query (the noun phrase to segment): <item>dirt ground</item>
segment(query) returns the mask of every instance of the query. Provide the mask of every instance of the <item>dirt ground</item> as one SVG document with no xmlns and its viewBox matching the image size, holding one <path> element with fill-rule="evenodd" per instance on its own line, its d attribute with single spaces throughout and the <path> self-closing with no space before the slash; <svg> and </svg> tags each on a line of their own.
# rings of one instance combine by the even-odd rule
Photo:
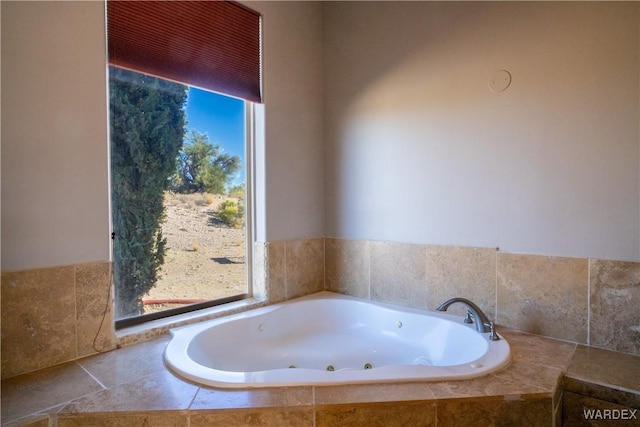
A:
<svg viewBox="0 0 640 427">
<path fill-rule="evenodd" d="M 162 227 L 168 248 L 158 283 L 142 300 L 193 299 L 217 299 L 245 292 L 246 286 L 244 228 L 230 228 L 216 220 L 214 214 L 221 202 L 231 198 L 226 196 L 205 194 L 181 194 L 167 193 L 165 197 L 166 219 Z M 145 304 L 146 313 L 179 306 L 184 304 L 163 304 Z"/>
</svg>

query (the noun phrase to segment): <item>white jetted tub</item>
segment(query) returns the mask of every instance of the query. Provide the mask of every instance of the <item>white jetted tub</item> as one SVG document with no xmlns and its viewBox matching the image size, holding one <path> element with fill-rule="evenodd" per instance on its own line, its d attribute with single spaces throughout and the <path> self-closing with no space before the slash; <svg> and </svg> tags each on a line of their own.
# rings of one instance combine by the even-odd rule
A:
<svg viewBox="0 0 640 427">
<path fill-rule="evenodd" d="M 463 318 L 442 312 L 419 310 L 379 303 L 328 292 L 321 292 L 309 296 L 173 330 L 171 339 L 165 351 L 165 359 L 169 367 L 181 376 L 200 384 L 228 388 L 240 388 L 306 385 L 320 385 L 464 379 L 484 375 L 507 365 L 510 359 L 510 349 L 506 340 L 491 341 L 488 333 L 478 333 L 474 326 L 463 323 Z"/>
</svg>

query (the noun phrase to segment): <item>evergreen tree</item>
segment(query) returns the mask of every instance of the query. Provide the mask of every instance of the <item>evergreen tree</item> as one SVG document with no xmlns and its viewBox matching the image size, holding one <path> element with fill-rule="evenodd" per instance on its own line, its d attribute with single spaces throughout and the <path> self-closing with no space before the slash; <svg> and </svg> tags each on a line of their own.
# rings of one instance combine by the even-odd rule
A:
<svg viewBox="0 0 640 427">
<path fill-rule="evenodd" d="M 170 178 L 176 171 L 176 159 L 182 147 L 186 124 L 184 108 L 187 97 L 187 86 L 114 67 L 109 68 L 110 83 L 111 167 L 112 179 L 112 210 L 114 233 L 113 250 L 115 294 L 118 319 L 143 314 L 142 297 L 155 285 L 158 272 L 164 261 L 166 241 L 162 234 L 161 225 L 165 216 L 163 201 L 164 193 L 170 186 Z"/>
<path fill-rule="evenodd" d="M 223 152 L 219 144 L 214 145 L 209 142 L 208 136 L 192 129 L 189 137 L 178 158 L 178 167 L 177 174 L 174 180 L 174 190 L 184 193 L 205 192 L 216 194 L 223 194 L 227 185 L 233 176 L 240 168 L 240 158 Z"/>
</svg>

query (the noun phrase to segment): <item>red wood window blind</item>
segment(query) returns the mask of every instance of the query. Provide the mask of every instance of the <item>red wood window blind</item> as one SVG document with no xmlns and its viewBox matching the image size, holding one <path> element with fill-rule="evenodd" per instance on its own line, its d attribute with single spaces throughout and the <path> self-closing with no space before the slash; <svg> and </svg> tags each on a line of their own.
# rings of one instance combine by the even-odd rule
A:
<svg viewBox="0 0 640 427">
<path fill-rule="evenodd" d="M 238 3 L 230 1 L 144 1 L 108 0 L 107 5 L 107 29 L 109 64 L 180 82 L 256 102 L 261 102 L 260 14 Z"/>
</svg>

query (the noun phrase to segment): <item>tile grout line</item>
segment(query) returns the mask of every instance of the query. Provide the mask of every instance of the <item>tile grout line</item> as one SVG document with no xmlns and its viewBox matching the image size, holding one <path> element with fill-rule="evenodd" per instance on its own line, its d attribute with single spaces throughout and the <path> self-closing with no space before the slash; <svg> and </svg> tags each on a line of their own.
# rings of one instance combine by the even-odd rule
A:
<svg viewBox="0 0 640 427">
<path fill-rule="evenodd" d="M 367 265 L 368 269 L 367 280 L 367 299 L 371 300 L 371 275 L 372 253 L 372 246 L 371 241 L 367 241 L 368 255 L 368 261 Z"/>
<path fill-rule="evenodd" d="M 326 291 L 327 290 L 326 281 L 326 238 L 322 237 L 322 243 L 323 247 L 322 252 L 323 259 L 322 259 L 323 279 L 323 283 L 322 290 Z"/>
<path fill-rule="evenodd" d="M 108 387 L 106 386 L 100 381 L 86 368 L 78 361 L 74 361 L 75 365 L 76 364 L 85 372 L 101 387 L 105 390 L 108 390 Z"/>
<path fill-rule="evenodd" d="M 75 357 L 76 359 L 80 357 L 80 346 L 78 334 L 79 315 L 78 314 L 78 297 L 77 274 L 77 265 L 73 265 L 73 281 L 74 303 L 74 326 L 75 348 Z"/>
<path fill-rule="evenodd" d="M 192 409 L 191 408 L 196 399 L 198 394 L 199 394 L 202 389 L 202 387 L 198 387 L 198 388 L 194 394 L 186 410 L 189 412 L 188 417 L 190 420 L 190 413 Z"/>
<path fill-rule="evenodd" d="M 312 411 L 313 409 L 312 416 L 312 423 L 313 427 L 317 426 L 316 414 L 317 415 L 316 395 L 316 386 L 312 386 Z"/>
<path fill-rule="evenodd" d="M 435 405 L 435 412 L 434 416 L 435 420 L 435 427 L 438 427 L 438 410 L 439 406 L 436 400 Z"/>
<path fill-rule="evenodd" d="M 284 296 L 285 301 L 288 300 L 288 289 L 287 266 L 287 242 L 285 239 L 284 244 L 284 292 L 285 298 Z"/>
<path fill-rule="evenodd" d="M 54 413 L 49 413 L 47 414 L 51 417 L 56 417 L 56 422 L 58 416 L 62 415 L 63 416 L 68 414 L 60 414 L 60 411 L 64 409 L 66 406 L 79 399 L 86 398 L 95 394 L 100 393 L 106 390 L 108 390 L 106 387 L 105 389 L 92 392 L 75 398 L 69 400 L 58 405 L 56 405 L 47 409 L 52 409 L 58 407 L 60 408 Z M 101 382 L 100 385 L 102 385 Z"/>
<path fill-rule="evenodd" d="M 85 368 L 81 364 L 76 361 L 72 361 L 77 365 L 91 377 L 103 390 L 98 390 L 79 396 L 75 397 L 63 402 L 51 406 L 46 408 L 41 409 L 35 412 L 12 420 L 8 420 L 6 423 L 18 422 L 26 419 L 33 416 L 40 415 L 47 416 L 51 422 L 52 418 L 58 416 L 60 411 L 68 405 L 76 400 L 96 394 L 106 390 L 108 390 L 108 388 L 98 380 Z M 58 410 L 50 412 L 49 411 L 58 407 Z M 3 426 L 5 423 L 3 420 Z"/>
<path fill-rule="evenodd" d="M 497 247 L 495 253 L 495 265 L 494 288 L 494 300 L 495 306 L 494 323 L 498 324 L 498 269 L 498 263 L 499 247 Z"/>
<path fill-rule="evenodd" d="M 587 333 L 586 342 L 589 347 L 591 344 L 590 328 L 591 308 L 591 267 L 592 259 L 588 257 L 587 270 L 587 324 L 586 331 Z"/>
</svg>

